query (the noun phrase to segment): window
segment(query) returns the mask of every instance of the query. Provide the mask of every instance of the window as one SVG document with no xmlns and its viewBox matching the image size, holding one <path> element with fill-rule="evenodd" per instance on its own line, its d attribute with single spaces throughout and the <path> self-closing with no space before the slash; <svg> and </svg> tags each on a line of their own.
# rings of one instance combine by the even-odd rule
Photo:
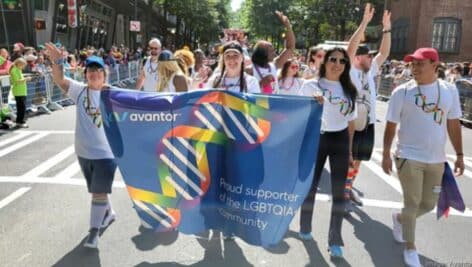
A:
<svg viewBox="0 0 472 267">
<path fill-rule="evenodd" d="M 49 1 L 50 0 L 35 0 L 34 2 L 34 6 L 35 10 L 43 10 L 48 11 Z"/>
<path fill-rule="evenodd" d="M 409 20 L 406 18 L 400 18 L 394 22 L 392 26 L 392 52 L 400 53 L 405 52 L 406 52 L 407 46 L 407 40 L 409 28 Z"/>
<path fill-rule="evenodd" d="M 461 25 L 461 20 L 456 18 L 435 18 L 433 21 L 433 30 L 432 47 L 436 48 L 439 52 L 443 52 L 458 53 L 460 49 Z"/>
</svg>

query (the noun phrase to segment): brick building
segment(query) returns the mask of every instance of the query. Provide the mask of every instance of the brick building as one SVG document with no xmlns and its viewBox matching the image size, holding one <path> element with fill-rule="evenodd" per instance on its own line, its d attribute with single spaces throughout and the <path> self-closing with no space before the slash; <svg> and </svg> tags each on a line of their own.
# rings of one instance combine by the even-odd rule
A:
<svg viewBox="0 0 472 267">
<path fill-rule="evenodd" d="M 392 12 L 392 56 L 395 58 L 400 58 L 420 47 L 434 47 L 439 51 L 441 60 L 445 62 L 468 61 L 472 61 L 472 1 L 468 0 L 387 0 L 388 7 Z"/>
</svg>

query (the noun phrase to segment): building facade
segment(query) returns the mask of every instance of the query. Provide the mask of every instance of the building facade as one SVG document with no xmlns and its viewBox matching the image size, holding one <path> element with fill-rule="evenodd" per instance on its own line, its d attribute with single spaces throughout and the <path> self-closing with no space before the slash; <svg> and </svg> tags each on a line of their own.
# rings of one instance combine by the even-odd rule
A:
<svg viewBox="0 0 472 267">
<path fill-rule="evenodd" d="M 169 37 L 170 33 L 161 27 L 167 19 L 163 16 L 163 12 L 153 5 L 151 0 L 24 0 L 0 0 L 0 47 L 12 48 L 14 43 L 21 42 L 27 46 L 32 46 L 36 47 L 50 41 L 64 45 L 67 49 L 71 50 L 91 45 L 95 47 L 108 49 L 114 44 L 130 47 L 145 46 L 148 40 L 153 37 L 164 38 Z M 76 2 L 76 7 L 74 11 L 77 15 L 77 25 L 71 25 L 68 18 L 69 13 L 68 9 L 70 2 Z M 136 20 L 140 22 L 140 31 L 130 31 L 130 20 Z M 173 25 L 169 18 L 165 25 Z"/>
<path fill-rule="evenodd" d="M 470 61 L 472 57 L 472 22 L 472 1 L 456 0 L 388 0 L 388 7 L 392 12 L 392 56 L 399 59 L 418 48 L 423 47 L 434 47 L 439 51 L 441 60 L 445 62 L 455 62 Z"/>
</svg>

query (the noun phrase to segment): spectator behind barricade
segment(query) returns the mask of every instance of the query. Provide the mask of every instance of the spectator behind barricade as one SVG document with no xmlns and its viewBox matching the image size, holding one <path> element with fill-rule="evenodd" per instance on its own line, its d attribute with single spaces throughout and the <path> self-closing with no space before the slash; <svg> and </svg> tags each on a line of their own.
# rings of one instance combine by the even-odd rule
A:
<svg viewBox="0 0 472 267">
<path fill-rule="evenodd" d="M 20 42 L 16 43 L 15 43 L 13 48 L 13 52 L 11 56 L 11 60 L 12 62 L 16 60 L 18 58 L 23 56 L 23 53 L 24 45 Z"/>
<path fill-rule="evenodd" d="M 190 50 L 186 49 L 182 49 L 175 51 L 174 56 L 178 59 L 179 59 L 178 63 L 182 70 L 185 75 L 190 78 L 193 78 L 194 74 L 194 71 L 195 59 L 194 55 Z"/>
<path fill-rule="evenodd" d="M 164 50 L 159 54 L 158 59 L 158 63 L 157 70 L 159 79 L 158 79 L 156 91 L 161 92 L 183 92 L 188 91 L 188 86 L 189 80 L 182 71 L 178 64 L 178 59 L 173 56 L 172 52 L 168 50 Z"/>
<path fill-rule="evenodd" d="M 112 50 L 109 50 L 105 56 L 104 58 L 105 64 L 112 68 L 114 68 L 116 64 L 115 58 L 114 58 Z"/>
<path fill-rule="evenodd" d="M 458 80 L 462 78 L 463 69 L 461 65 L 460 64 L 456 64 L 451 70 L 451 72 L 447 77 L 447 81 L 451 83 L 455 83 Z"/>
<path fill-rule="evenodd" d="M 325 51 L 320 47 L 316 46 L 310 48 L 306 58 L 307 69 L 304 71 L 303 76 L 304 79 L 311 79 L 317 77 L 319 72 L 320 66 L 323 61 L 325 55 Z"/>
<path fill-rule="evenodd" d="M 27 64 L 23 71 L 23 73 L 34 74 L 36 73 L 36 62 L 37 58 L 34 54 L 30 53 L 26 55 L 25 54 L 24 59 L 25 59 Z"/>
<path fill-rule="evenodd" d="M 10 67 L 11 67 L 12 63 L 9 59 L 9 54 L 7 50 L 8 49 L 3 48 L 1 49 L 0 50 L 0 75 L 8 75 Z"/>
<path fill-rule="evenodd" d="M 27 63 L 23 57 L 20 57 L 15 60 L 12 65 L 9 71 L 11 84 L 11 90 L 15 98 L 16 104 L 17 114 L 16 121 L 17 127 L 22 128 L 27 128 L 28 126 L 25 119 L 26 106 L 27 86 L 26 82 L 31 78 L 25 78 L 23 75 L 23 69 L 26 67 Z"/>
</svg>

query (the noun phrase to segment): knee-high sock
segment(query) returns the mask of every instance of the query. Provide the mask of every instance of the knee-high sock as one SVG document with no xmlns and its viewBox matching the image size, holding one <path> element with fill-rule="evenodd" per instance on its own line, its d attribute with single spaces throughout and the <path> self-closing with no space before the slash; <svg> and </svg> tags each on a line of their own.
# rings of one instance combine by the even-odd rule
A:
<svg viewBox="0 0 472 267">
<path fill-rule="evenodd" d="M 344 196 L 345 199 L 348 200 L 350 199 L 350 195 L 355 177 L 357 176 L 359 169 L 349 168 L 345 185 Z"/>
<path fill-rule="evenodd" d="M 107 197 L 107 209 L 111 214 L 115 214 L 115 212 L 112 206 L 112 204 L 110 194 L 108 194 Z"/>
<path fill-rule="evenodd" d="M 90 226 L 92 228 L 100 228 L 101 225 L 107 209 L 108 202 L 106 198 L 104 199 L 92 199 L 91 207 Z"/>
</svg>

